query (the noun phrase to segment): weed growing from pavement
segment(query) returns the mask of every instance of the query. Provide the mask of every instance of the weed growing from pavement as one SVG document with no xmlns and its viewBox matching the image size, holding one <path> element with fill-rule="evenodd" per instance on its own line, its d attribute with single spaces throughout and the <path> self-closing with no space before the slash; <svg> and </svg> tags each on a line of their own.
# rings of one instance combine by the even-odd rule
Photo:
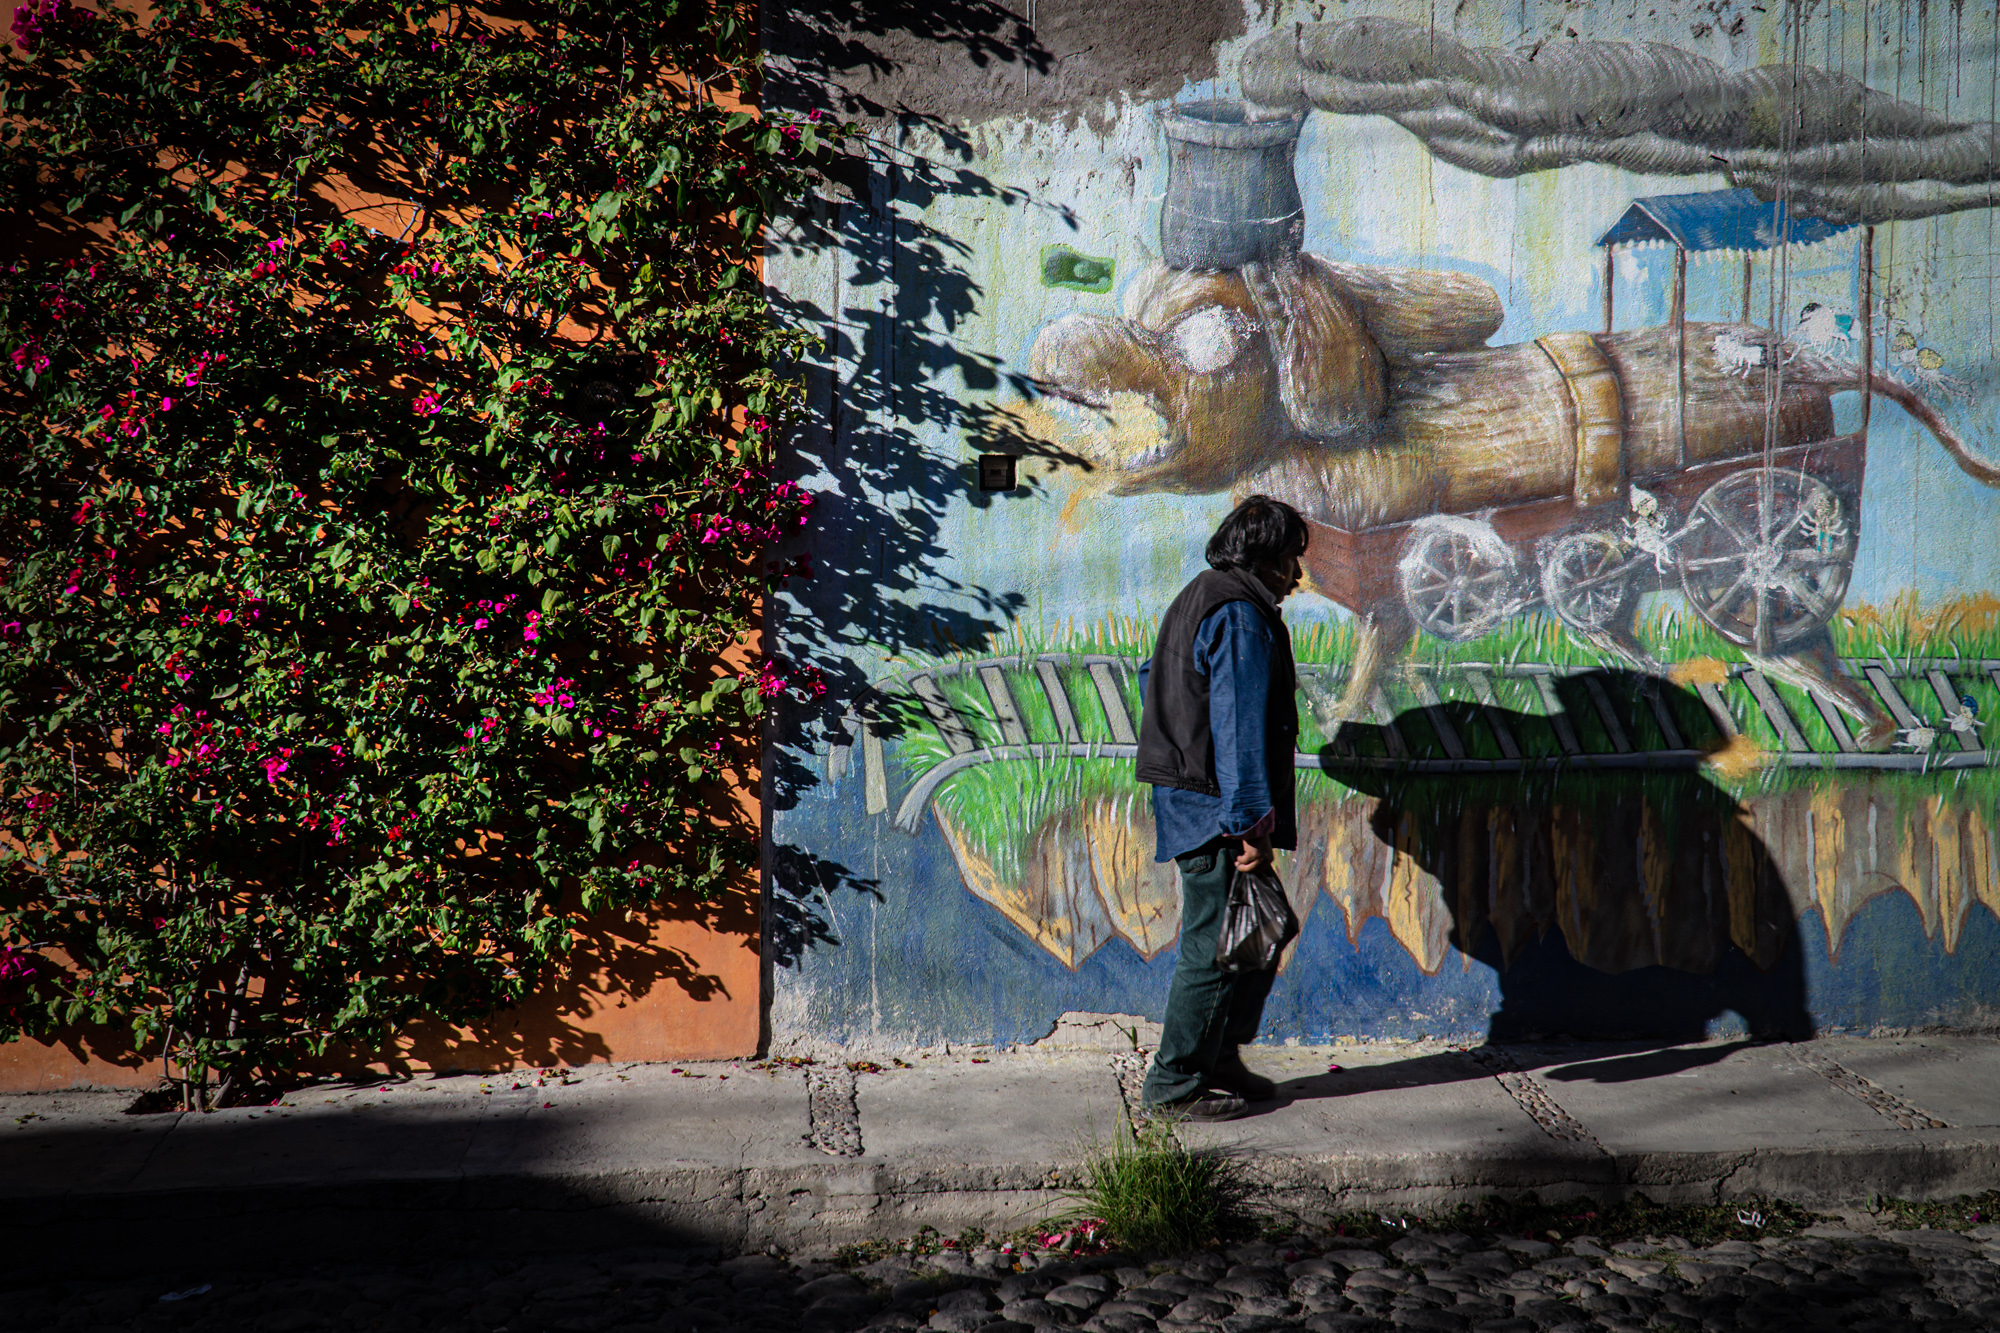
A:
<svg viewBox="0 0 2000 1333">
<path fill-rule="evenodd" d="M 1177 1251 L 1194 1248 L 1218 1239 L 1230 1222 L 1240 1189 L 1228 1159 L 1216 1150 L 1186 1144 L 1171 1121 L 1160 1118 L 1137 1126 L 1123 1122 L 1109 1143 L 1087 1146 L 1076 1212 L 1101 1221 L 1115 1242 L 1132 1249 Z"/>
</svg>

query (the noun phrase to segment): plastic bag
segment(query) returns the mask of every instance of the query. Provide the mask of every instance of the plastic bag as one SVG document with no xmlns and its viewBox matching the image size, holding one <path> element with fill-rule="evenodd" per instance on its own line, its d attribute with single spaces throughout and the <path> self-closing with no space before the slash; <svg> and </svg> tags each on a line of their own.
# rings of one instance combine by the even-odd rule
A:
<svg viewBox="0 0 2000 1333">
<path fill-rule="evenodd" d="M 1225 973 L 1275 971 L 1282 949 L 1299 934 L 1299 926 L 1279 877 L 1272 871 L 1237 872 L 1232 880 L 1222 926 L 1218 935 L 1215 958 L 1216 966 Z"/>
</svg>

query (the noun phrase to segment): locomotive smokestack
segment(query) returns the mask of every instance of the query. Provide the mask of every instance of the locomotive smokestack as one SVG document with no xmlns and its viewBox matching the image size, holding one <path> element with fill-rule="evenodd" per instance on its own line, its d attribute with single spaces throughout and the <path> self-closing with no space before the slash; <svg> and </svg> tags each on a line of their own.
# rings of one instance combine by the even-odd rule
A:
<svg viewBox="0 0 2000 1333">
<path fill-rule="evenodd" d="M 1181 104 L 1161 116 L 1169 150 L 1167 183 L 1161 221 L 1162 258 L 1167 267 L 1186 270 L 1222 270 L 1289 257 L 1299 252 L 1303 231 L 1303 208 L 1294 173 L 1294 154 L 1303 114 L 1291 114 L 1272 119 L 1250 119 L 1245 103 L 1231 99 Z"/>
</svg>

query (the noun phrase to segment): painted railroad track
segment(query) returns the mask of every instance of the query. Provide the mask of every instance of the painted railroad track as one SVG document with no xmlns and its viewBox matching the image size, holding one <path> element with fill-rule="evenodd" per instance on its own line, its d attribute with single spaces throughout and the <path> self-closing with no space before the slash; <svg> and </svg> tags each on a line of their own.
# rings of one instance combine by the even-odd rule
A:
<svg viewBox="0 0 2000 1333">
<path fill-rule="evenodd" d="M 1873 690 L 1900 728 L 1896 750 L 1864 752 L 1832 702 L 1738 663 L 1722 679 L 1662 690 L 1596 665 L 1456 663 L 1407 665 L 1375 691 L 1372 722 L 1296 753 L 1299 769 L 1384 768 L 1413 773 L 1491 774 L 1553 769 L 1668 769 L 1698 766 L 1714 749 L 1692 741 L 1746 736 L 1765 752 L 1763 761 L 1797 767 L 1915 771 L 2000 766 L 2000 750 L 1988 749 L 1982 737 L 1997 709 L 1966 707 L 1973 687 L 2000 692 L 2000 660 L 1847 658 L 1846 670 Z M 980 764 L 1019 760 L 1130 759 L 1136 755 L 1137 656 L 1045 652 L 982 659 L 911 671 L 879 681 L 843 719 L 846 741 L 828 750 L 828 778 L 836 781 L 847 772 L 859 747 L 866 811 L 873 816 L 891 809 L 894 770 L 906 772 L 894 822 L 912 832 L 937 789 L 950 777 Z M 1300 664 L 1302 716 L 1338 697 L 1347 668 Z M 901 745 L 892 771 L 884 745 L 908 726 L 914 718 L 934 728 L 944 755 L 918 757 Z M 1636 681 L 1640 689 L 1613 689 L 1606 684 Z"/>
</svg>

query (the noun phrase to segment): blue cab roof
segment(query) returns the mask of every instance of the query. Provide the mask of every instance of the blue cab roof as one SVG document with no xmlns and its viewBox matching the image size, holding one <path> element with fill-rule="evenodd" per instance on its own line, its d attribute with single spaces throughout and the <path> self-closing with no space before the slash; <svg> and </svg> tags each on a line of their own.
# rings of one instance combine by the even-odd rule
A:
<svg viewBox="0 0 2000 1333">
<path fill-rule="evenodd" d="M 1700 193 L 1656 196 L 1635 200 L 1613 226 L 1595 243 L 1599 246 L 1653 243 L 1676 244 L 1692 252 L 1770 250 L 1786 239 L 1794 246 L 1814 245 L 1851 228 L 1854 224 L 1834 223 L 1796 211 L 1790 213 L 1790 237 L 1786 237 L 1786 205 L 1781 202 L 1760 200 L 1748 187 Z"/>
</svg>

